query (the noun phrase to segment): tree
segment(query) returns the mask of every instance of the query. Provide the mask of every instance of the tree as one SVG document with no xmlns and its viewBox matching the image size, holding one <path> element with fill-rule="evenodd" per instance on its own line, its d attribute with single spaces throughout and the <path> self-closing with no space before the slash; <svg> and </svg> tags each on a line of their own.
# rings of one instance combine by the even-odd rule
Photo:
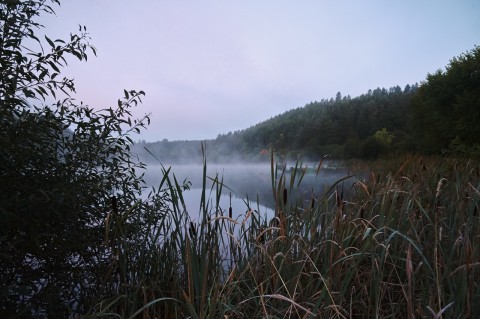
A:
<svg viewBox="0 0 480 319">
<path fill-rule="evenodd" d="M 467 154 L 469 149 L 475 150 L 479 147 L 478 138 L 480 131 L 478 124 L 480 120 L 480 47 L 476 46 L 475 48 L 452 59 L 444 72 L 440 70 L 433 74 L 429 74 L 426 80 L 417 91 L 412 103 L 411 124 L 420 150 L 432 153 L 438 153 L 447 151 L 452 148 L 459 149 L 460 144 Z"/>
<path fill-rule="evenodd" d="M 476 46 L 475 48 L 451 60 L 447 70 L 449 78 L 450 85 L 455 87 L 457 91 L 455 95 L 455 101 L 453 106 L 454 110 L 455 126 L 455 137 L 459 139 L 467 148 L 476 148 L 480 147 L 480 142 L 477 140 L 480 135 L 480 128 L 478 124 L 480 120 L 480 47 Z"/>
<path fill-rule="evenodd" d="M 386 128 L 382 128 L 382 129 L 377 131 L 373 136 L 377 141 L 385 147 L 389 147 L 391 145 L 394 138 L 394 137 L 393 133 L 389 132 Z"/>
<path fill-rule="evenodd" d="M 337 92 L 335 100 L 335 102 L 339 102 L 343 99 L 342 98 L 341 92 Z"/>
<path fill-rule="evenodd" d="M 108 294 L 105 278 L 114 278 L 116 271 L 112 264 L 114 249 L 108 239 L 110 234 L 106 230 L 105 217 L 130 209 L 138 199 L 143 186 L 142 177 L 135 174 L 144 165 L 133 160 L 129 150 L 131 132 L 138 132 L 149 123 L 148 116 L 138 120 L 131 119 L 130 109 L 142 100 L 143 91 L 124 91 L 124 98 L 118 102 L 115 108 L 107 108 L 99 111 L 75 101 L 71 96 L 76 92 L 73 80 L 61 76 L 61 70 L 66 64 L 69 56 L 86 62 L 89 53 L 95 54 L 95 48 L 88 43 L 89 37 L 85 27 L 80 27 L 78 34 L 71 34 L 69 41 L 38 36 L 41 25 L 34 21 L 41 13 L 54 14 L 53 5 L 60 4 L 58 0 L 41 0 L 23 1 L 10 0 L 0 2 L 0 220 L 0 318 L 46 314 L 51 318 L 58 317 L 65 318 L 69 314 L 86 312 L 100 294 Z M 153 197 L 135 206 L 139 213 L 146 214 L 149 208 L 160 205 L 158 197 Z"/>
</svg>

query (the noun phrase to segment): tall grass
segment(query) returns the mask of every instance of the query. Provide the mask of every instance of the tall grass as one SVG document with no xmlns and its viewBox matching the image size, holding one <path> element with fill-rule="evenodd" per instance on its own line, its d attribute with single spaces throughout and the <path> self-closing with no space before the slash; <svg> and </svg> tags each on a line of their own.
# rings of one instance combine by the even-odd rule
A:
<svg viewBox="0 0 480 319">
<path fill-rule="evenodd" d="M 476 318 L 480 316 L 480 170 L 478 162 L 451 159 L 407 157 L 361 164 L 354 169 L 369 174 L 366 180 L 357 179 L 347 189 L 341 181 L 323 195 L 311 193 L 298 194 L 306 169 L 299 162 L 288 175 L 272 161 L 272 192 L 276 205 L 274 219 L 266 220 L 247 201 L 245 213 L 234 219 L 231 208 L 219 207 L 219 199 L 225 186 L 219 176 L 208 179 L 204 162 L 203 188 L 198 218 L 192 219 L 193 212 L 186 212 L 183 196 L 188 187 L 179 183 L 173 173 L 166 169 L 154 203 L 138 203 L 144 214 L 135 216 L 135 209 L 109 217 L 106 244 L 116 252 L 105 290 L 109 292 L 96 306 L 92 315 L 125 318 L 353 318 Z"/>
</svg>

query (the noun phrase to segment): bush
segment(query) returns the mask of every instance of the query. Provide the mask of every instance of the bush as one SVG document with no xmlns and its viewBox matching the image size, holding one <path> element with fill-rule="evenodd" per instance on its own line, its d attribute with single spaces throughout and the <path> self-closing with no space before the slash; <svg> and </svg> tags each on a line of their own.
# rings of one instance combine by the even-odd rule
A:
<svg viewBox="0 0 480 319">
<path fill-rule="evenodd" d="M 74 81 L 61 76 L 61 68 L 66 66 L 68 56 L 87 61 L 87 53 L 95 53 L 95 48 L 88 43 L 89 38 L 85 28 L 80 26 L 78 34 L 71 34 L 69 41 L 57 40 L 38 36 L 41 25 L 34 21 L 40 13 L 55 13 L 47 1 L 35 0 L 31 1 L 1 1 L 0 6 L 0 215 L 2 222 L 0 226 L 0 317 L 47 315 L 51 317 L 66 317 L 66 313 L 84 313 L 99 294 L 108 294 L 111 288 L 104 285 L 106 277 L 113 278 L 117 272 L 112 262 L 114 249 L 105 226 L 105 217 L 129 210 L 139 197 L 143 184 L 142 176 L 135 173 L 144 166 L 132 160 L 129 150 L 131 132 L 138 132 L 149 123 L 148 117 L 132 121 L 130 110 L 139 102 L 144 92 L 126 91 L 116 107 L 97 110 L 75 101 L 71 96 L 75 91 Z M 159 197 L 154 197 L 135 206 L 143 209 L 137 211 L 147 215 L 147 207 L 160 205 Z M 60 4 L 58 0 L 51 0 L 52 5 Z"/>
</svg>

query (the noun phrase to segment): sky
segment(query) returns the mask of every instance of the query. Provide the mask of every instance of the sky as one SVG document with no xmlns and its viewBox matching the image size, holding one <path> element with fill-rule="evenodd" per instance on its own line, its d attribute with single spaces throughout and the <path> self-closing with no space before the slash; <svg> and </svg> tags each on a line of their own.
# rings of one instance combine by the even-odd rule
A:
<svg viewBox="0 0 480 319">
<path fill-rule="evenodd" d="M 151 142 L 162 140 L 201 140 L 214 138 L 218 135 L 247 128 L 293 108 L 301 107 L 313 101 L 335 97 L 337 91 L 355 98 L 371 89 L 421 83 L 428 74 L 446 66 L 452 58 L 480 44 L 480 0 L 301 0 L 250 0 L 234 1 L 206 0 L 198 1 L 134 0 L 63 0 L 55 15 L 42 16 L 40 21 L 46 28 L 42 31 L 52 38 L 68 39 L 71 32 L 78 31 L 78 25 L 86 26 L 98 56 L 90 55 L 87 63 L 71 60 L 64 74 L 75 79 L 77 91 L 76 99 L 96 109 L 115 106 L 124 89 L 144 90 L 146 94 L 141 105 L 133 111 L 135 118 L 150 114 L 151 124 L 145 132 L 131 137 Z"/>
</svg>

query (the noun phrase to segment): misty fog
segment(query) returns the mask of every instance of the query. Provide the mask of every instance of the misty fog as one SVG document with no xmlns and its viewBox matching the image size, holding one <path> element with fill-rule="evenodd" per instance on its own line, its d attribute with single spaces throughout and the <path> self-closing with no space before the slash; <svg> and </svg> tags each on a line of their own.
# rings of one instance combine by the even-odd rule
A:
<svg viewBox="0 0 480 319">
<path fill-rule="evenodd" d="M 206 197 L 210 207 L 214 207 L 216 199 L 216 189 L 214 185 L 214 180 L 223 181 L 222 195 L 220 199 L 220 207 L 223 213 L 227 214 L 230 204 L 233 209 L 233 217 L 235 218 L 249 210 L 247 204 L 261 215 L 273 216 L 275 207 L 272 188 L 271 165 L 267 163 L 236 163 L 234 164 L 207 164 Z M 329 164 L 323 166 L 317 176 L 315 164 L 307 165 L 307 171 L 297 191 L 298 196 L 309 201 L 313 197 L 317 198 L 323 195 L 334 183 L 349 175 L 345 169 L 334 169 L 335 165 Z M 187 210 L 192 218 L 196 218 L 199 211 L 203 180 L 203 166 L 194 164 L 184 165 L 164 165 L 165 168 L 171 167 L 171 177 L 173 173 L 180 184 L 187 180 L 191 188 L 183 193 Z M 161 165 L 149 164 L 145 176 L 146 185 L 157 187 L 163 178 Z M 286 188 L 289 189 L 291 174 L 294 164 L 286 166 L 285 172 Z M 340 191 L 347 190 L 355 178 L 352 178 L 337 185 Z M 280 177 L 283 167 L 277 167 L 277 178 Z M 294 190 L 298 183 L 295 182 Z"/>
</svg>

